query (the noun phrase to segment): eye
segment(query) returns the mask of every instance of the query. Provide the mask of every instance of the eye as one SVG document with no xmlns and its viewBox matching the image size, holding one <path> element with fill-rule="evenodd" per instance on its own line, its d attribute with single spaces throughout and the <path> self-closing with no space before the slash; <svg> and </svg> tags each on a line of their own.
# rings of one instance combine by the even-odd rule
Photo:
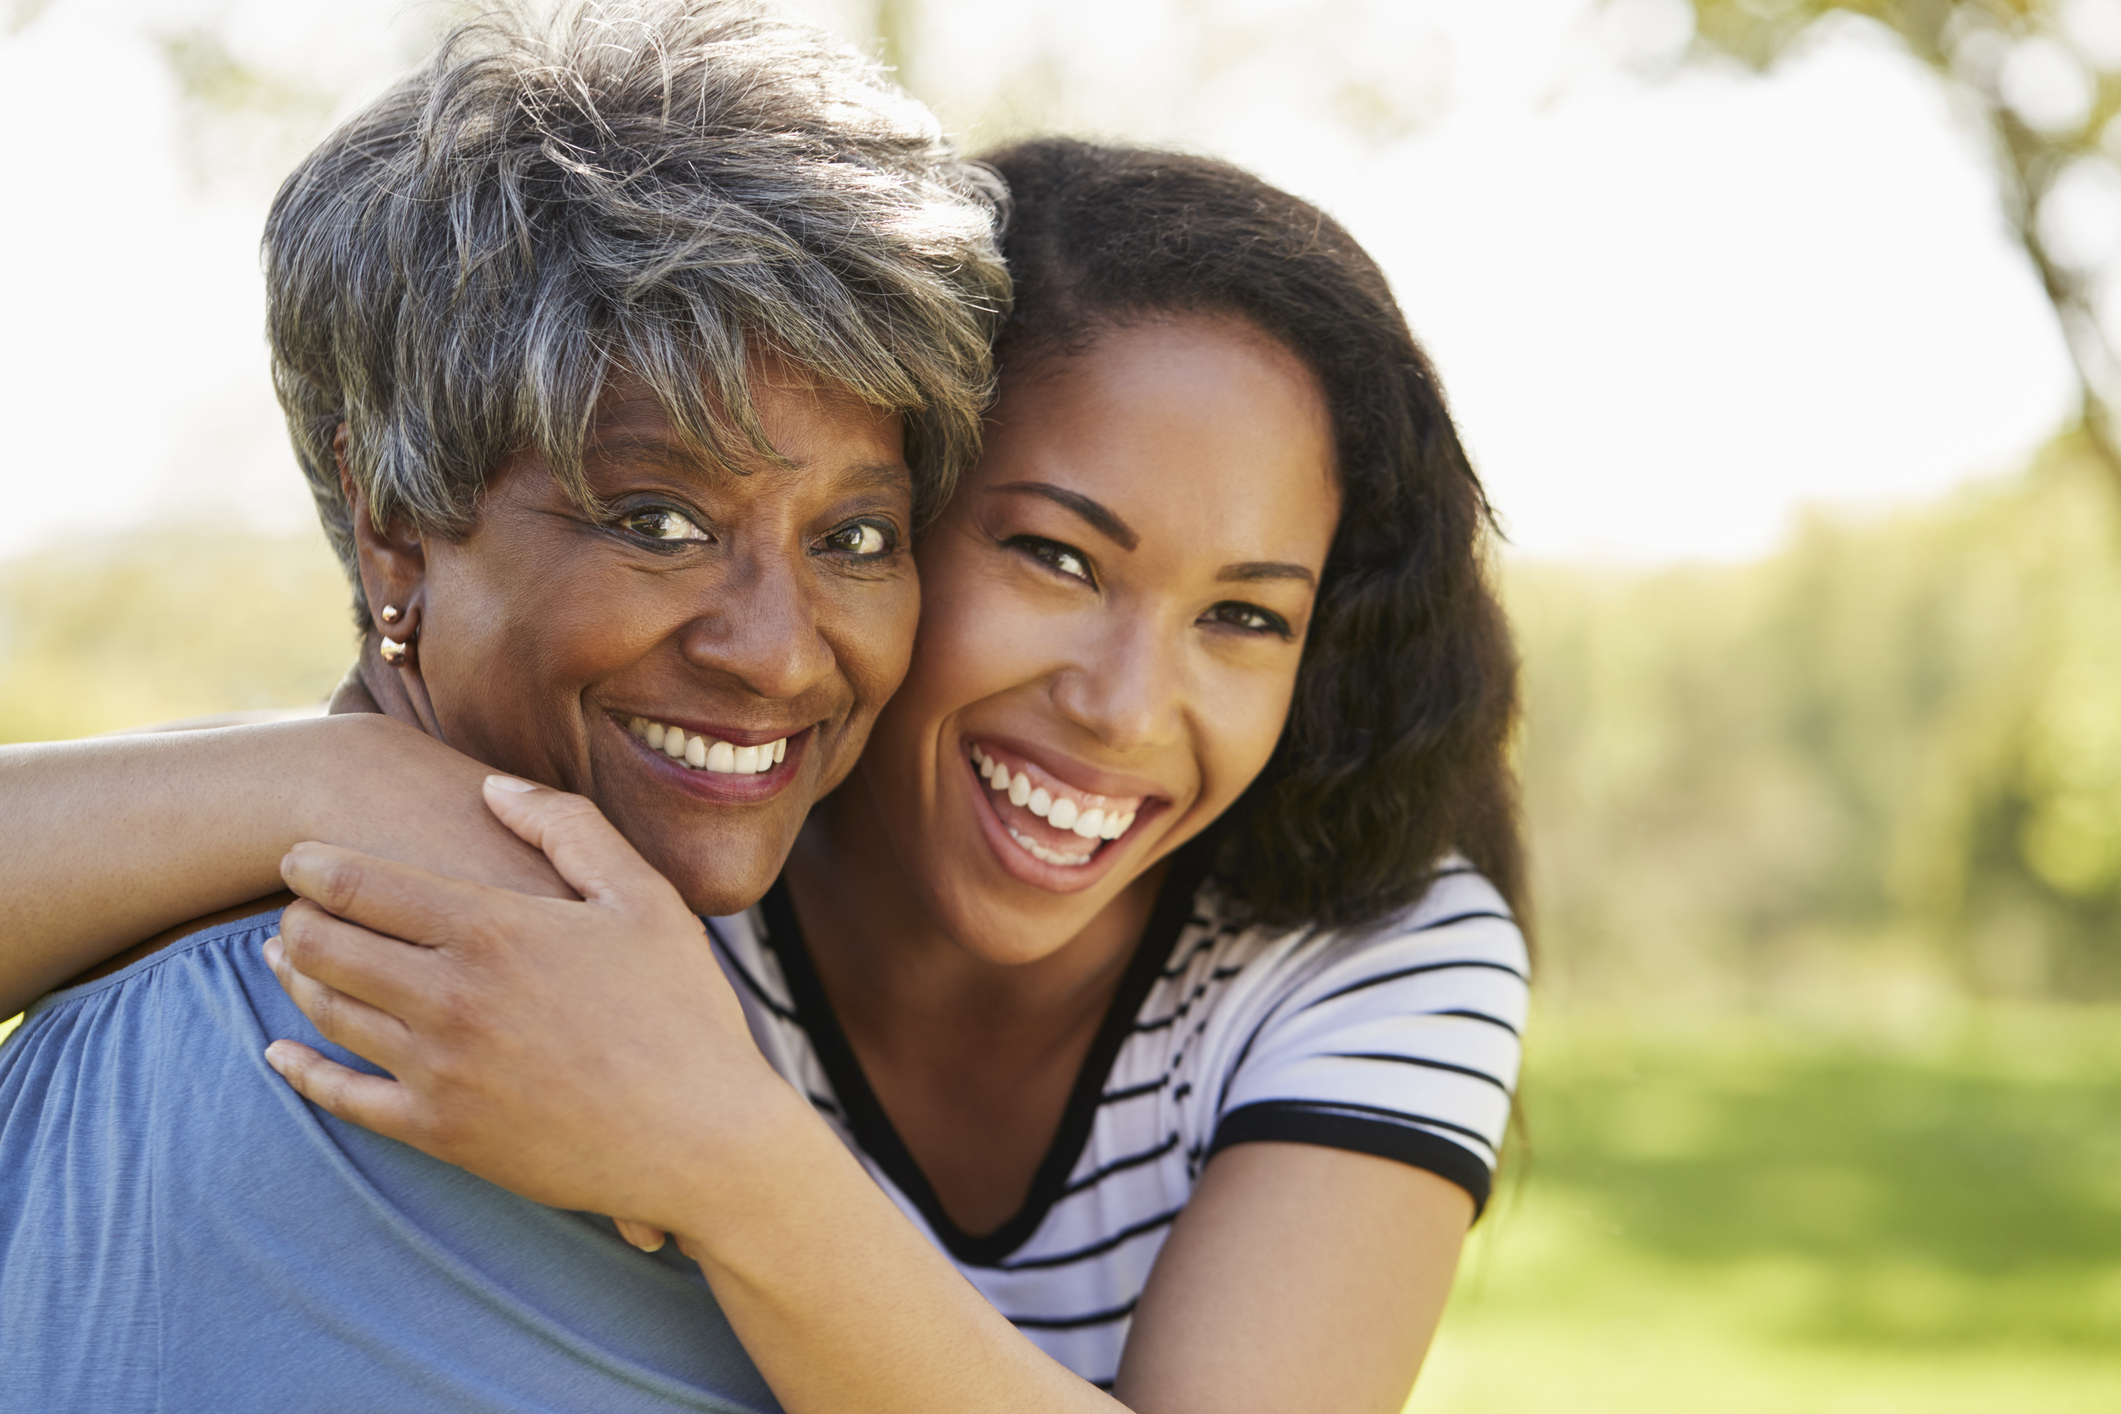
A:
<svg viewBox="0 0 2121 1414">
<path fill-rule="evenodd" d="M 848 523 L 829 532 L 819 542 L 821 547 L 830 552 L 858 558 L 875 558 L 890 554 L 897 548 L 896 528 L 887 523 L 865 520 Z"/>
<path fill-rule="evenodd" d="M 1205 622 L 1231 627 L 1247 633 L 1276 636 L 1285 639 L 1293 639 L 1294 635 L 1288 621 L 1280 615 L 1256 605 L 1238 602 L 1224 602 L 1212 606 L 1202 617 Z"/>
<path fill-rule="evenodd" d="M 1063 543 L 1029 535 L 1019 535 L 1004 541 L 1006 545 L 1030 556 L 1056 573 L 1076 579 L 1095 588 L 1096 580 L 1087 557 L 1075 549 Z"/>
<path fill-rule="evenodd" d="M 687 515 L 672 508 L 657 506 L 628 511 L 621 517 L 620 524 L 627 530 L 646 539 L 665 542 L 704 541 L 713 538 Z"/>
</svg>

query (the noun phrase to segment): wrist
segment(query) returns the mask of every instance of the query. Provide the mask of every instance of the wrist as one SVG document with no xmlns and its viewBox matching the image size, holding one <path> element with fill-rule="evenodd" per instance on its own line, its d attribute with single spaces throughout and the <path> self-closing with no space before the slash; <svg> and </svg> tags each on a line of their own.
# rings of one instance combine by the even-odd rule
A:
<svg viewBox="0 0 2121 1414">
<path fill-rule="evenodd" d="M 704 1100 L 718 1122 L 694 1130 L 707 1137 L 684 1167 L 684 1178 L 666 1226 L 688 1254 L 703 1265 L 741 1276 L 755 1275 L 755 1267 L 771 1268 L 773 1253 L 785 1250 L 781 1229 L 817 1211 L 805 1194 L 821 1187 L 828 1189 L 850 1168 L 867 1188 L 867 1175 L 803 1096 L 754 1052 L 754 1080 L 740 1087 L 721 1086 Z"/>
<path fill-rule="evenodd" d="M 305 840 L 337 842 L 351 803 L 361 801 L 383 781 L 395 731 L 389 719 L 365 713 L 328 716 L 299 724 L 280 740 L 282 817 L 290 845 Z"/>
</svg>

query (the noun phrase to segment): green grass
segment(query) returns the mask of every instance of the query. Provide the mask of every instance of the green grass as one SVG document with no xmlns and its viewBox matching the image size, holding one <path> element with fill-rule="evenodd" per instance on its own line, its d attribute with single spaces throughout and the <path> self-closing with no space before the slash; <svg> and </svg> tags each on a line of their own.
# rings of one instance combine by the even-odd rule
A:
<svg viewBox="0 0 2121 1414">
<path fill-rule="evenodd" d="M 2121 1403 L 2121 1015 L 2057 1010 L 1985 1014 L 1924 1048 L 1865 1045 L 1753 1024 L 1727 1024 L 1689 1038 L 1632 1036 L 1623 1026 L 1551 1026 L 1527 1067 L 1528 1160 L 1478 1229 L 1412 1414 L 1705 1411 L 2112 1411 Z"/>
</svg>

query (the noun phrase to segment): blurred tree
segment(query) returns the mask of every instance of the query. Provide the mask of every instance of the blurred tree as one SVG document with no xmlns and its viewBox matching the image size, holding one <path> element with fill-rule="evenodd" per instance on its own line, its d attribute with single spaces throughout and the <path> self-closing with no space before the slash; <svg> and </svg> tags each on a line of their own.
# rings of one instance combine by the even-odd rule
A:
<svg viewBox="0 0 2121 1414">
<path fill-rule="evenodd" d="M 1992 138 L 2003 208 L 2057 312 L 2079 377 L 2085 430 L 2107 473 L 2121 480 L 2121 361 L 2110 329 L 2121 320 L 2121 291 L 2114 274 L 2121 238 L 2121 0 L 1691 0 L 1699 50 L 1765 69 L 1785 56 L 1822 20 L 1855 16 L 1885 27 L 1938 76 Z M 1628 0 L 1601 0 L 1611 10 Z"/>
<path fill-rule="evenodd" d="M 11 0 L 7 10 L 7 16 L 4 28 L 7 34 L 19 33 L 28 27 L 49 4 L 51 0 Z"/>
<path fill-rule="evenodd" d="M 929 104 L 975 149 L 1036 132 L 1074 132 L 1162 144 L 1201 145 L 1235 125 L 1266 120 L 1328 125 L 1374 148 L 1404 136 L 1431 120 L 1447 101 L 1449 44 L 1436 24 L 1437 0 L 1025 0 L 1001 14 L 982 0 L 857 0 L 854 5 L 807 2 L 865 41 L 905 88 Z"/>
<path fill-rule="evenodd" d="M 103 1 L 97 23 L 115 46 L 145 42 L 162 59 L 174 83 L 184 155 L 194 184 L 202 190 L 224 188 L 263 201 L 328 128 L 333 116 L 350 98 L 378 88 L 421 59 L 450 26 L 479 13 L 478 0 L 430 0 L 414 7 L 391 0 L 168 0 Z M 86 0 L 0 0 L 0 36 L 20 35 L 45 18 L 92 8 Z"/>
<path fill-rule="evenodd" d="M 1550 983 L 1613 1000 L 1671 993 L 1734 1004 L 1876 1009 L 1881 991 L 2070 998 L 2121 997 L 2121 657 L 2121 559 L 2115 490 L 2080 432 L 2058 440 L 2026 474 L 1968 488 L 1945 503 L 1858 525 L 1815 515 L 1785 552 L 1755 564 L 1626 574 L 1570 565 L 1512 564 L 1506 581 L 1525 659 L 1527 725 L 1521 751 Z"/>
</svg>

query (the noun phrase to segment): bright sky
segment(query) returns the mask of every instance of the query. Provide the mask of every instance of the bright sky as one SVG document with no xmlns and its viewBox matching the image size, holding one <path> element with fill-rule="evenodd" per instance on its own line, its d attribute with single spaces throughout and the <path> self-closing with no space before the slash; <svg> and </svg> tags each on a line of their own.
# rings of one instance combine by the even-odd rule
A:
<svg viewBox="0 0 2121 1414">
<path fill-rule="evenodd" d="M 997 85 L 1045 46 L 1075 119 L 1228 154 L 1327 207 L 1376 253 L 1442 371 L 1468 441 L 1522 553 L 1644 562 L 1753 556 L 1771 549 L 1803 503 L 1873 506 L 1934 496 L 1968 476 L 2011 470 L 2071 413 L 2067 363 L 2046 302 L 2004 227 L 1982 153 L 1926 74 L 1872 32 L 1847 26 L 1768 79 L 1702 69 L 1650 80 L 1614 61 L 1672 51 L 1683 6 L 1640 0 L 1628 25 L 1591 23 L 1582 0 L 1366 0 L 1324 5 L 1312 48 L 1234 44 L 1212 81 L 1187 89 L 1154 81 L 1184 43 L 1185 0 L 1076 0 L 1003 8 L 937 0 L 923 60 Z M 0 221 L 0 554 L 138 525 L 301 526 L 310 515 L 267 384 L 255 240 L 276 172 L 201 182 L 186 163 L 175 87 L 149 36 L 221 16 L 239 52 L 358 99 L 380 85 L 415 30 L 384 0 L 57 0 L 20 35 L 0 38 L 0 130 L 38 136 L 12 147 Z M 1322 113 L 1320 62 L 1362 65 L 1354 77 L 1411 96 L 1412 135 L 1366 143 Z M 1257 35 L 1277 0 L 1219 0 L 1233 35 Z M 805 0 L 828 16 L 859 10 L 861 0 Z M 957 91 L 916 73 L 949 114 Z"/>
</svg>

